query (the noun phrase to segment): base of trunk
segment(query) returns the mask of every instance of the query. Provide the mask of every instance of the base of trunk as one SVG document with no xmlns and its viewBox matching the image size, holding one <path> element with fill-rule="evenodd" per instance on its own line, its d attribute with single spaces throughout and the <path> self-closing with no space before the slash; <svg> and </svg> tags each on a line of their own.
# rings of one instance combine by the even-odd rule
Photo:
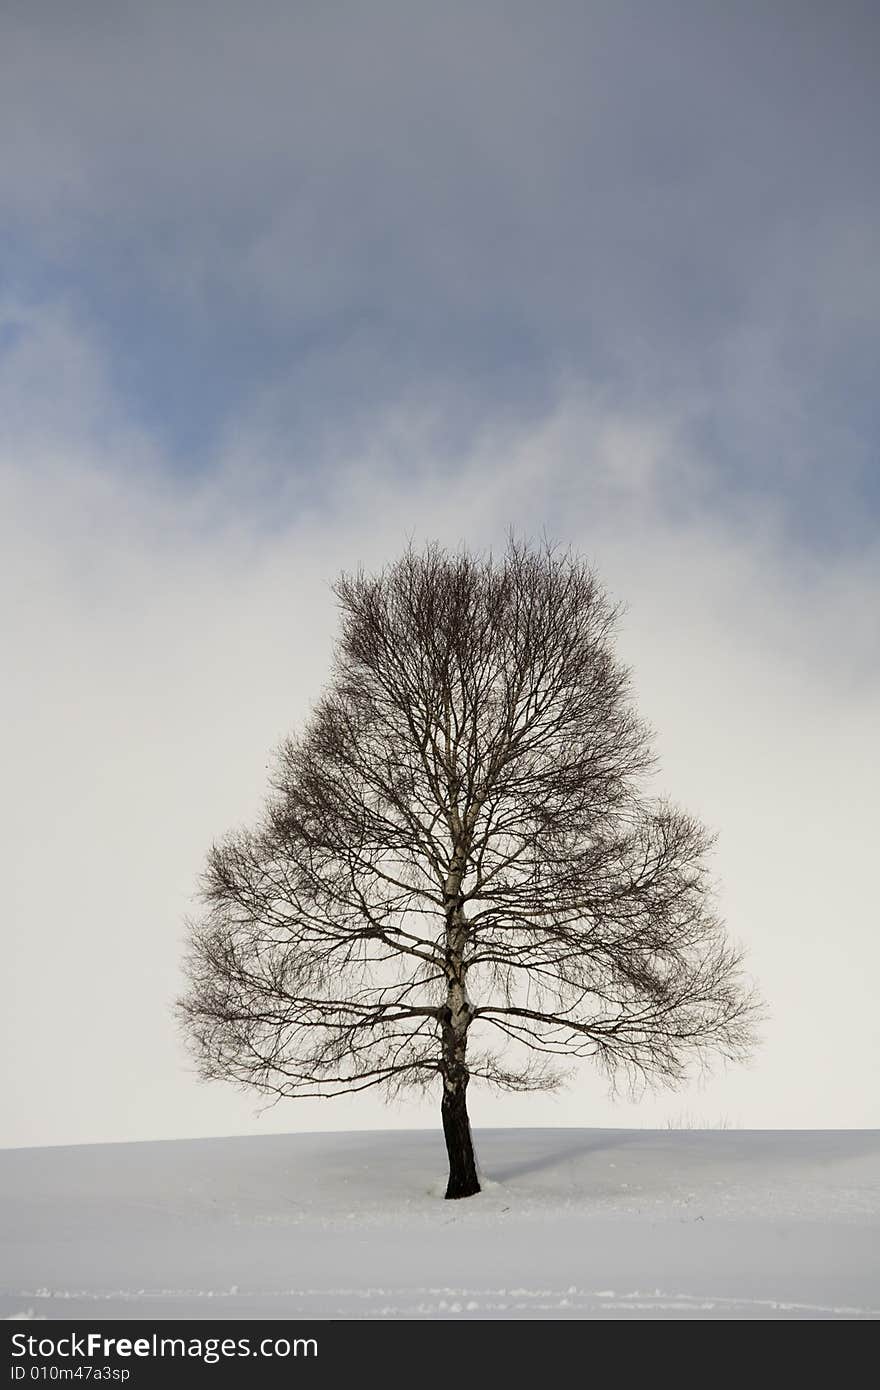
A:
<svg viewBox="0 0 880 1390">
<path fill-rule="evenodd" d="M 466 1102 L 466 1093 L 463 1087 L 455 1091 L 444 1090 L 441 1113 L 449 1163 L 449 1179 L 445 1195 L 446 1199 L 464 1198 L 480 1192 Z"/>
</svg>

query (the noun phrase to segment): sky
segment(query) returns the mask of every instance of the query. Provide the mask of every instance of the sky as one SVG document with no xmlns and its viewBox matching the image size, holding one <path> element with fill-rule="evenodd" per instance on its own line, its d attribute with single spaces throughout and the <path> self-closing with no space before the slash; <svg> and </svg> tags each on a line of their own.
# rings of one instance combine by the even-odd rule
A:
<svg viewBox="0 0 880 1390">
<path fill-rule="evenodd" d="M 463 3 L 117 3 L 5 0 L 0 13 L 0 587 L 4 1005 L 0 1022 L 0 1146 L 300 1130 L 431 1126 L 438 1099 L 291 1101 L 261 1112 L 259 1097 L 197 1081 L 172 1018 L 187 916 L 210 842 L 258 815 L 273 748 L 306 718 L 327 677 L 337 615 L 330 586 L 340 570 L 387 564 L 412 540 L 500 549 L 508 528 L 574 545 L 626 607 L 618 642 L 662 762 L 657 787 L 716 829 L 719 905 L 768 1004 L 762 1044 L 751 1064 L 693 1080 L 684 1091 L 615 1098 L 588 1064 L 555 1096 L 469 1093 L 473 1125 L 880 1127 L 876 859 L 880 707 L 880 188 L 876 176 L 880 16 L 871 2 L 558 0 Z"/>
</svg>

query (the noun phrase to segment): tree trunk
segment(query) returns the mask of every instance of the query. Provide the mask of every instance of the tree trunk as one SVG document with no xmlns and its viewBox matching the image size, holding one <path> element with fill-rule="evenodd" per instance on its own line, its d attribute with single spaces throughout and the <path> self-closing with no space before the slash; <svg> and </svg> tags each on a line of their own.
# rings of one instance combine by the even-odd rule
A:
<svg viewBox="0 0 880 1390">
<path fill-rule="evenodd" d="M 449 1162 L 449 1179 L 445 1195 L 447 1199 L 463 1198 L 479 1193 L 480 1189 L 475 1160 L 466 1101 L 467 1076 L 450 1084 L 444 1077 L 444 1088 L 441 1111 L 443 1127 Z"/>
<path fill-rule="evenodd" d="M 441 1074 L 443 1083 L 442 1120 L 449 1162 L 449 1179 L 445 1195 L 447 1199 L 468 1197 L 480 1192 L 466 1102 L 466 1094 L 469 1077 L 466 1061 L 467 1035 L 473 1013 L 466 990 L 466 967 L 464 957 L 468 928 L 463 909 L 461 886 L 466 857 L 459 846 L 454 856 L 445 888 L 447 1001 L 441 1024 L 442 1050 Z"/>
</svg>

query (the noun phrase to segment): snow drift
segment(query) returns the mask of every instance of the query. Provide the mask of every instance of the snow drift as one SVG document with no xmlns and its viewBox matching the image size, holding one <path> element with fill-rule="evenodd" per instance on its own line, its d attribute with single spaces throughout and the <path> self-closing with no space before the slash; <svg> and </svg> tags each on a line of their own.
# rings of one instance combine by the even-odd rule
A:
<svg viewBox="0 0 880 1390">
<path fill-rule="evenodd" d="M 507 1129 L 475 1133 L 485 1190 L 461 1202 L 443 1202 L 446 1168 L 442 1135 L 429 1131 L 329 1133 L 0 1151 L 0 1312 L 7 1317 L 116 1318 L 880 1318 L 880 1131 L 794 1132 Z"/>
</svg>

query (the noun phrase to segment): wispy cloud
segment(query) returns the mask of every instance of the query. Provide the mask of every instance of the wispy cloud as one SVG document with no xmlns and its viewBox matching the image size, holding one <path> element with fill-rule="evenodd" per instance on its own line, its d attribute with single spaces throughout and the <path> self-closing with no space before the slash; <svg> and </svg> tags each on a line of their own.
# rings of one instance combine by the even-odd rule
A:
<svg viewBox="0 0 880 1390">
<path fill-rule="evenodd" d="M 374 418 L 441 405 L 452 452 L 465 452 L 500 416 L 532 425 L 551 414 L 570 381 L 611 395 L 619 412 L 692 415 L 702 472 L 723 485 L 731 506 L 743 495 L 770 497 L 797 542 L 844 551 L 866 543 L 878 511 L 875 393 L 869 368 L 878 346 L 877 261 L 880 203 L 874 170 L 876 10 L 858 0 L 835 6 L 589 3 L 412 6 L 393 1 L 297 8 L 266 0 L 256 6 L 214 5 L 209 26 L 197 7 L 163 4 L 114 10 L 80 4 L 75 25 L 63 5 L 4 7 L 1 103 L 7 139 L 0 176 L 7 263 L 20 291 L 40 304 L 62 290 L 93 323 L 125 410 L 160 440 L 172 471 L 209 471 L 228 436 L 272 400 L 286 468 L 311 482 L 334 450 L 325 448 L 328 431 L 374 432 Z"/>
<path fill-rule="evenodd" d="M 560 1100 L 479 1099 L 475 1122 L 662 1123 L 672 1105 L 757 1125 L 877 1125 L 872 979 L 880 962 L 869 906 L 876 768 L 870 754 L 880 680 L 876 622 L 864 601 L 880 579 L 877 551 L 793 564 L 783 519 L 770 507 L 724 518 L 688 440 L 688 416 L 621 413 L 602 395 L 566 394 L 539 423 L 504 419 L 480 432 L 467 452 L 447 452 L 433 413 L 400 407 L 376 418 L 368 436 L 343 431 L 328 446 L 326 482 L 311 493 L 284 467 L 275 470 L 275 524 L 267 485 L 247 493 L 247 460 L 272 458 L 282 441 L 264 421 L 243 422 L 204 476 L 179 478 L 119 404 L 99 344 L 67 310 L 29 318 L 0 365 L 0 403 L 14 400 L 2 448 L 2 548 L 12 580 L 3 588 L 6 909 L 3 946 L 13 987 L 3 1019 L 5 1143 L 150 1136 L 254 1128 L 249 1100 L 198 1087 L 186 1071 L 166 1006 L 176 989 L 183 920 L 209 840 L 257 811 L 272 746 L 305 716 L 327 673 L 335 615 L 328 585 L 340 568 L 385 563 L 410 536 L 499 546 L 510 523 L 534 535 L 544 527 L 590 554 L 614 594 L 630 603 L 620 646 L 634 666 L 641 709 L 658 730 L 662 787 L 718 828 L 723 910 L 745 944 L 773 1012 L 758 1069 L 727 1076 L 685 1097 L 614 1108 L 591 1073 Z M 262 1126 L 385 1124 L 387 1113 L 353 1101 L 267 1116 Z M 431 1117 L 417 1106 L 391 1113 L 391 1123 L 415 1124 Z"/>
</svg>

